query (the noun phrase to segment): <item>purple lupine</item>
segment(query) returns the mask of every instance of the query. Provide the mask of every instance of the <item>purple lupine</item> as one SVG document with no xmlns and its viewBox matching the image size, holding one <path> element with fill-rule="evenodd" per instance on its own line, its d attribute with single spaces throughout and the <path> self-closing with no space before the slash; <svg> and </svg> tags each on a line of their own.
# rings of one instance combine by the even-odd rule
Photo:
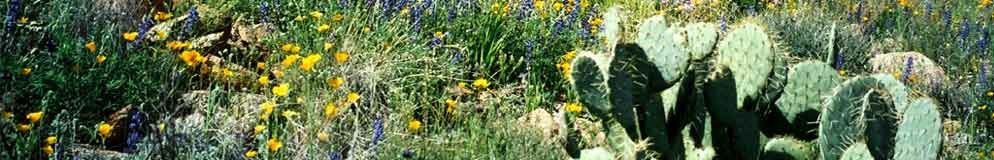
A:
<svg viewBox="0 0 994 160">
<path fill-rule="evenodd" d="M 430 48 L 437 48 L 442 46 L 443 45 L 443 41 L 442 36 L 434 35 L 430 45 Z"/>
<path fill-rule="evenodd" d="M 926 0 L 924 1 L 925 5 L 925 16 L 927 20 L 931 20 L 931 16 L 930 16 L 932 12 L 932 8 L 933 8 L 931 0 Z"/>
<path fill-rule="evenodd" d="M 988 48 L 987 48 L 989 44 L 990 39 L 989 35 L 989 31 L 986 27 L 986 26 L 982 29 L 982 34 L 980 38 L 977 43 L 977 50 L 980 50 L 976 53 L 981 53 L 986 55 Z"/>
<path fill-rule="evenodd" d="M 948 9 L 943 9 L 943 18 L 945 23 L 945 27 L 947 30 L 951 30 L 952 20 L 952 14 L 950 10 Z"/>
<path fill-rule="evenodd" d="M 342 154 L 336 151 L 333 151 L 328 154 L 329 160 L 342 160 L 343 157 Z"/>
<path fill-rule="evenodd" d="M 532 58 L 534 50 L 534 40 L 527 40 L 525 44 L 525 52 L 526 64 L 526 68 L 530 69 Z"/>
<path fill-rule="evenodd" d="M 196 24 L 199 20 L 199 14 L 197 10 L 196 6 L 190 8 L 187 14 L 188 17 L 184 23 L 184 31 L 189 34 L 193 34 L 193 31 Z"/>
<path fill-rule="evenodd" d="M 13 31 L 15 23 L 15 19 L 16 20 L 18 16 L 20 11 L 21 1 L 19 0 L 11 0 L 9 4 L 8 13 L 7 11 L 6 18 L 6 29 L 8 33 Z"/>
<path fill-rule="evenodd" d="M 554 28 L 553 33 L 554 35 L 558 36 L 565 26 L 563 18 L 557 18 L 557 19 L 554 24 Z"/>
<path fill-rule="evenodd" d="M 586 40 L 591 40 L 593 37 L 591 33 L 592 33 L 593 25 L 592 27 L 589 21 L 595 18 L 595 14 L 594 13 L 590 13 L 588 17 L 581 21 L 581 28 L 582 26 L 581 35 L 581 39 Z"/>
<path fill-rule="evenodd" d="M 966 18 L 965 17 L 962 21 L 960 32 L 958 36 L 958 40 L 961 46 L 965 44 L 969 35 L 970 31 L 970 21 Z"/>
<path fill-rule="evenodd" d="M 410 15 L 410 19 L 412 28 L 413 33 L 420 33 L 421 29 L 421 22 L 424 10 L 425 10 L 430 2 L 427 2 L 417 7 L 413 7 L 413 9 Z"/>
<path fill-rule="evenodd" d="M 135 153 L 138 149 L 137 145 L 139 142 L 141 137 L 140 130 L 142 124 L 144 119 L 142 112 L 138 111 L 132 111 L 130 117 L 129 127 L 129 131 L 128 136 L 126 140 L 126 145 L 125 152 L 130 153 Z"/>
<path fill-rule="evenodd" d="M 460 50 L 455 50 L 455 53 L 453 58 L 451 59 L 450 64 L 454 65 L 460 62 L 461 61 L 463 54 L 462 56 L 462 51 Z"/>
<path fill-rule="evenodd" d="M 855 18 L 857 23 L 862 23 L 863 12 L 864 2 L 866 0 L 860 0 L 858 3 L 857 10 L 855 16 Z"/>
<path fill-rule="evenodd" d="M 148 32 L 155 23 L 151 18 L 145 18 L 143 22 L 139 27 L 137 39 L 132 43 L 135 45 L 140 45 L 142 40 L 146 37 Z"/>
<path fill-rule="evenodd" d="M 342 8 L 341 9 L 349 8 L 350 6 L 350 0 L 339 0 L 338 2 L 338 6 Z"/>
<path fill-rule="evenodd" d="M 371 140 L 372 144 L 374 147 L 378 145 L 378 144 L 383 138 L 384 133 L 383 122 L 381 119 L 375 119 L 373 123 L 373 135 Z"/>
<path fill-rule="evenodd" d="M 914 73 L 912 72 L 914 63 L 914 58 L 909 56 L 906 61 L 906 64 L 905 69 L 901 77 L 903 82 L 907 84 L 908 83 L 909 83 L 910 74 Z"/>
<path fill-rule="evenodd" d="M 573 26 L 573 24 L 577 21 L 579 14 L 579 10 L 581 10 L 580 5 L 578 4 L 574 4 L 573 7 L 574 7 L 571 12 L 567 15 L 568 20 L 566 24 L 566 26 Z"/>
</svg>

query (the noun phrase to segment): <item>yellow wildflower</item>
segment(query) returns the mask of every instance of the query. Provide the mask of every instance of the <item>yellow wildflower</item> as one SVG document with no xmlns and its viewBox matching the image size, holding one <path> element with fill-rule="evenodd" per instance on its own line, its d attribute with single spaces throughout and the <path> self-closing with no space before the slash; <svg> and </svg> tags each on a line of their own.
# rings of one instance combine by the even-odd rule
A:
<svg viewBox="0 0 994 160">
<path fill-rule="evenodd" d="M 85 43 L 85 48 L 91 53 L 95 53 L 97 48 L 97 46 L 95 42 L 93 41 L 89 41 L 86 45 Z"/>
<path fill-rule="evenodd" d="M 336 89 L 340 88 L 345 82 L 345 80 L 343 77 L 339 76 L 337 77 L 335 77 L 328 80 L 328 84 L 333 90 Z"/>
<path fill-rule="evenodd" d="M 358 93 L 354 92 L 349 92 L 347 95 L 346 99 L 349 104 L 353 104 L 357 102 L 360 98 L 360 95 Z"/>
<path fill-rule="evenodd" d="M 54 150 L 52 146 L 51 145 L 47 145 L 44 147 L 42 147 L 43 152 L 47 155 L 45 156 L 51 156 L 54 152 Z"/>
<path fill-rule="evenodd" d="M 300 15 L 298 16 L 297 16 L 293 19 L 296 21 L 301 22 L 307 19 L 305 18 L 307 17 Z"/>
<path fill-rule="evenodd" d="M 324 113 L 325 117 L 329 119 L 334 117 L 337 114 L 338 110 L 334 103 L 332 102 L 328 102 L 330 103 L 327 103 L 324 109 Z"/>
<path fill-rule="evenodd" d="M 100 123 L 98 127 L 98 132 L 101 137 L 106 139 L 107 138 L 111 135 L 111 131 L 113 130 L 113 127 L 110 125 L 103 122 Z"/>
<path fill-rule="evenodd" d="M 294 54 L 286 57 L 281 63 L 283 67 L 289 67 L 296 63 L 297 60 L 301 58 L 301 56 Z"/>
<path fill-rule="evenodd" d="M 323 45 L 324 52 L 325 51 L 327 51 L 333 48 L 334 46 L 334 44 L 326 42 Z"/>
<path fill-rule="evenodd" d="M 418 131 L 422 126 L 421 127 L 422 123 L 419 120 L 415 119 L 413 119 L 408 122 L 408 127 L 409 131 L 414 132 Z"/>
<path fill-rule="evenodd" d="M 458 104 L 459 103 L 455 100 L 451 99 L 447 99 L 445 102 L 446 106 L 447 106 L 446 111 L 448 113 L 453 113 L 455 110 Z"/>
<path fill-rule="evenodd" d="M 990 97 L 994 97 L 994 91 L 987 91 L 986 94 L 986 96 Z"/>
<path fill-rule="evenodd" d="M 582 106 L 578 103 L 568 103 L 565 105 L 565 109 L 567 112 L 574 113 L 580 113 L 582 110 Z"/>
<path fill-rule="evenodd" d="M 169 41 L 171 42 L 167 42 L 166 46 L 169 50 L 176 51 L 182 50 L 185 49 L 189 49 L 190 45 L 192 45 L 188 42 L 176 41 Z"/>
<path fill-rule="evenodd" d="M 157 126 L 158 130 L 160 133 L 164 133 L 166 129 L 166 125 L 163 123 L 159 123 Z"/>
<path fill-rule="evenodd" d="M 557 12 L 561 11 L 564 5 L 562 2 L 556 1 L 553 5 L 553 9 Z"/>
<path fill-rule="evenodd" d="M 267 127 L 264 125 L 256 125 L 254 128 L 254 134 L 257 135 L 258 135 L 265 131 Z"/>
<path fill-rule="evenodd" d="M 13 118 L 14 116 L 14 114 L 12 112 L 7 111 L 3 112 L 3 115 L 2 115 L 4 119 L 8 119 L 8 120 Z"/>
<path fill-rule="evenodd" d="M 32 70 L 32 68 L 28 67 L 24 67 L 23 69 L 22 67 L 21 74 L 24 76 L 29 76 L 31 74 Z"/>
<path fill-rule="evenodd" d="M 256 153 L 258 152 L 254 150 L 250 150 L 246 152 L 245 155 L 246 158 L 252 158 L 256 157 L 258 153 Z"/>
<path fill-rule="evenodd" d="M 335 59 L 338 64 L 343 64 L 348 60 L 350 56 L 348 52 L 344 51 L 338 51 L 335 55 Z"/>
<path fill-rule="evenodd" d="M 31 130 L 32 126 L 29 124 L 19 124 L 17 128 L 19 130 L 17 131 L 23 132 L 27 132 Z"/>
<path fill-rule="evenodd" d="M 317 26 L 317 30 L 319 33 L 323 33 L 329 30 L 330 30 L 331 26 L 326 24 L 324 24 L 320 25 L 318 28 Z"/>
<path fill-rule="evenodd" d="M 32 123 L 36 123 L 40 121 L 43 116 L 43 112 L 40 111 L 36 112 L 30 113 L 26 115 L 26 119 L 27 119 Z"/>
<path fill-rule="evenodd" d="M 435 38 L 442 39 L 444 38 L 446 34 L 443 32 L 435 32 L 434 34 Z"/>
<path fill-rule="evenodd" d="M 285 97 L 288 96 L 290 89 L 290 87 L 288 83 L 282 83 L 272 89 L 272 92 L 276 95 L 281 97 Z"/>
<path fill-rule="evenodd" d="M 202 60 L 200 60 L 205 58 L 197 51 L 193 50 L 186 50 L 188 51 L 184 51 L 179 55 L 181 60 L 185 62 L 188 66 L 195 66 L 200 62 L 202 62 Z"/>
<path fill-rule="evenodd" d="M 902 7 L 907 7 L 911 4 L 909 4 L 909 0 L 897 0 L 898 5 Z"/>
<path fill-rule="evenodd" d="M 323 13 L 319 11 L 313 11 L 308 14 L 315 19 L 321 19 L 323 17 Z"/>
<path fill-rule="evenodd" d="M 544 8 L 545 1 L 543 0 L 535 0 L 533 3 L 534 8 L 539 11 L 541 12 Z"/>
<path fill-rule="evenodd" d="M 847 73 L 846 70 L 839 70 L 839 75 L 844 76 L 846 76 Z"/>
<path fill-rule="evenodd" d="M 326 132 L 320 132 L 317 134 L 317 138 L 322 141 L 328 141 L 330 137 Z"/>
<path fill-rule="evenodd" d="M 122 37 L 127 41 L 130 42 L 135 41 L 137 39 L 138 33 L 136 32 L 126 32 L 128 33 L 123 33 Z"/>
<path fill-rule="evenodd" d="M 478 78 L 478 79 L 474 81 L 472 85 L 476 88 L 482 90 L 488 88 L 489 84 L 490 85 L 489 81 L 483 78 Z"/>
<path fill-rule="evenodd" d="M 301 59 L 301 64 L 300 66 L 301 70 L 308 71 L 308 72 L 313 70 L 315 64 L 320 61 L 322 57 L 321 56 L 320 54 L 312 54 L 310 55 L 309 55 L 302 60 Z"/>
<path fill-rule="evenodd" d="M 278 78 L 278 79 L 283 77 L 284 76 L 284 72 L 281 70 L 274 70 L 273 73 L 276 78 Z"/>
<path fill-rule="evenodd" d="M 279 140 L 275 138 L 272 138 L 267 141 L 267 145 L 270 152 L 276 152 L 283 146 L 280 140 Z"/>
<path fill-rule="evenodd" d="M 267 101 L 260 105 L 261 110 L 260 113 L 261 111 L 260 117 L 261 115 L 262 119 L 268 119 L 269 116 L 273 111 L 276 105 L 277 104 L 273 101 Z"/>
<path fill-rule="evenodd" d="M 979 6 L 984 7 L 990 6 L 992 4 L 992 0 L 980 0 L 979 5 Z"/>
<path fill-rule="evenodd" d="M 343 20 L 344 18 L 345 17 L 341 14 L 340 13 L 336 14 L 333 18 L 334 23 L 335 22 L 339 22 Z"/>
<path fill-rule="evenodd" d="M 287 119 L 291 119 L 295 117 L 298 117 L 299 115 L 299 113 L 294 111 L 288 110 L 282 112 L 282 116 L 286 118 Z"/>
<path fill-rule="evenodd" d="M 222 68 L 222 73 L 225 78 L 232 77 L 234 76 L 234 72 L 233 72 L 228 68 L 224 68 L 223 70 Z"/>
<path fill-rule="evenodd" d="M 50 136 L 46 138 L 46 144 L 49 145 L 55 145 L 53 144 L 57 143 L 58 138 L 55 136 Z"/>
<path fill-rule="evenodd" d="M 162 31 L 157 31 L 155 32 L 156 34 L 156 41 L 160 41 L 165 40 L 168 38 L 169 34 L 168 32 Z"/>
<path fill-rule="evenodd" d="M 171 19 L 173 15 L 170 13 L 166 12 L 162 12 L 160 11 L 159 13 L 158 11 L 154 17 L 155 20 L 160 22 L 165 21 Z"/>
<path fill-rule="evenodd" d="M 367 33 L 371 32 L 371 28 L 367 27 L 363 27 L 362 30 L 363 33 Z"/>
<path fill-rule="evenodd" d="M 18 23 L 24 25 L 22 24 L 27 24 L 29 22 L 29 18 L 25 17 L 21 17 L 18 21 Z"/>
<path fill-rule="evenodd" d="M 107 58 L 106 56 L 102 55 L 97 55 L 96 57 L 96 61 L 98 64 L 102 64 Z"/>
<path fill-rule="evenodd" d="M 301 50 L 301 48 L 295 43 L 288 43 L 281 46 L 281 48 L 282 51 L 292 54 L 299 54 Z"/>
<path fill-rule="evenodd" d="M 262 86 L 267 86 L 269 83 L 269 79 L 268 75 L 261 75 L 258 79 L 258 83 Z"/>
<path fill-rule="evenodd" d="M 267 65 L 265 62 L 257 62 L 257 64 L 256 68 L 260 70 L 265 70 L 265 69 Z"/>
</svg>

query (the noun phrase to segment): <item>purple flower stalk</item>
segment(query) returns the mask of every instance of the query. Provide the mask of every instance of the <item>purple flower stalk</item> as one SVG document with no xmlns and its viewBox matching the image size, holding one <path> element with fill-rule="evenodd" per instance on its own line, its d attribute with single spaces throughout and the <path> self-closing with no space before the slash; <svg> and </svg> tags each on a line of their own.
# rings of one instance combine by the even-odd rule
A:
<svg viewBox="0 0 994 160">
<path fill-rule="evenodd" d="M 342 156 L 343 157 L 341 153 L 334 151 L 333 151 L 328 154 L 329 160 L 342 160 Z"/>
<path fill-rule="evenodd" d="M 376 119 L 373 123 L 373 136 L 371 140 L 372 144 L 373 147 L 377 146 L 379 142 L 383 139 L 384 132 L 383 127 L 383 121 L 380 119 Z"/>
<path fill-rule="evenodd" d="M 721 32 L 726 32 L 727 28 L 727 21 L 725 16 L 721 16 L 720 21 L 720 26 Z"/>
<path fill-rule="evenodd" d="M 910 74 L 912 74 L 913 67 L 914 63 L 914 61 L 913 57 L 908 57 L 906 61 L 906 64 L 904 72 L 902 75 L 902 81 L 905 83 L 909 83 Z"/>
<path fill-rule="evenodd" d="M 462 51 L 458 50 L 455 50 L 455 52 L 454 56 L 450 62 L 453 66 L 454 65 L 461 61 L 463 54 L 462 56 Z"/>
<path fill-rule="evenodd" d="M 518 13 L 518 20 L 522 20 L 530 16 L 532 9 L 534 4 L 532 0 L 523 0 L 521 4 L 520 9 Z"/>
<path fill-rule="evenodd" d="M 21 4 L 21 0 L 11 0 L 9 4 L 8 13 L 7 11 L 6 18 L 6 29 L 8 33 L 12 31 L 16 22 L 15 22 L 19 14 Z"/>
<path fill-rule="evenodd" d="M 986 55 L 986 54 L 988 51 L 988 47 L 990 39 L 989 35 L 989 31 L 985 26 L 982 30 L 982 34 L 980 39 L 978 40 L 977 45 L 977 49 L 980 50 L 976 53 L 981 53 Z"/>
<path fill-rule="evenodd" d="M 136 45 L 140 45 L 142 40 L 146 37 L 148 30 L 154 25 L 154 21 L 150 18 L 145 18 L 143 22 L 140 26 L 138 32 L 138 37 L 133 43 Z"/>
<path fill-rule="evenodd" d="M 833 64 L 835 69 L 837 70 L 841 70 L 844 64 L 845 59 L 841 52 L 837 51 L 834 53 L 834 57 L 833 60 L 834 60 Z"/>
<path fill-rule="evenodd" d="M 195 7 L 191 7 L 188 12 L 188 17 L 184 23 L 184 31 L 189 34 L 192 34 L 195 26 L 197 22 L 198 22 L 200 17 L 196 7 L 194 6 Z"/>
<path fill-rule="evenodd" d="M 128 137 L 126 140 L 126 145 L 125 152 L 130 153 L 134 153 L 138 150 L 137 144 L 139 143 L 141 136 L 140 129 L 142 125 L 144 118 L 143 114 L 139 111 L 132 111 L 130 116 L 129 131 Z"/>
<path fill-rule="evenodd" d="M 960 32 L 958 38 L 958 40 L 961 45 L 961 46 L 966 42 L 970 32 L 970 21 L 966 18 L 965 17 L 962 21 L 962 24 Z"/>
<path fill-rule="evenodd" d="M 952 19 L 952 14 L 950 10 L 948 9 L 944 9 L 943 13 L 943 17 L 945 24 L 945 28 L 947 29 L 951 29 Z"/>
</svg>

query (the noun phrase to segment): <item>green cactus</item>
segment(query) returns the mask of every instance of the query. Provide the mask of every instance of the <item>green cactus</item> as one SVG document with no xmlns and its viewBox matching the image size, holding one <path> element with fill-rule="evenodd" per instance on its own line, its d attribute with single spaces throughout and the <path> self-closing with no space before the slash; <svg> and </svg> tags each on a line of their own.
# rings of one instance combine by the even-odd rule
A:
<svg viewBox="0 0 994 160">
<path fill-rule="evenodd" d="M 883 89 L 887 91 L 893 102 L 894 108 L 898 113 L 903 112 L 910 101 L 909 96 L 909 89 L 899 80 L 892 75 L 884 74 L 874 74 L 870 77 L 876 78 L 881 84 Z"/>
<path fill-rule="evenodd" d="M 840 160 L 870 160 L 874 159 L 871 154 L 867 147 L 867 145 L 862 143 L 855 143 L 847 148 L 842 154 L 840 158 Z"/>
<path fill-rule="evenodd" d="M 763 159 L 779 159 L 802 160 L 808 160 L 815 159 L 814 147 L 808 142 L 802 141 L 789 137 L 781 137 L 779 138 L 774 138 L 765 143 L 763 151 Z"/>
<path fill-rule="evenodd" d="M 571 73 L 572 81 L 571 83 L 573 87 L 578 93 L 580 102 L 595 116 L 601 119 L 609 119 L 611 113 L 612 107 L 607 95 L 608 95 L 607 72 L 607 60 L 603 56 L 584 51 L 576 57 L 572 63 L 572 67 L 573 69 Z"/>
<path fill-rule="evenodd" d="M 862 100 L 861 116 L 857 122 L 857 127 L 863 129 L 863 134 L 865 137 L 865 143 L 871 154 L 876 159 L 886 159 L 891 157 L 894 146 L 894 140 L 896 128 L 896 113 L 892 99 L 888 93 L 881 89 L 871 89 Z"/>
<path fill-rule="evenodd" d="M 603 38 L 606 43 L 604 47 L 608 52 L 613 51 L 613 47 L 615 47 L 615 44 L 622 42 L 623 34 L 624 27 L 622 25 L 623 15 L 625 15 L 622 10 L 621 6 L 616 6 L 610 8 L 606 10 L 602 16 L 603 20 L 603 31 L 599 35 Z"/>
<path fill-rule="evenodd" d="M 703 59 L 709 55 L 712 51 L 714 47 L 718 37 L 719 25 L 712 23 L 693 23 L 685 26 L 684 29 L 686 33 L 687 47 L 691 55 L 691 60 L 699 60 Z"/>
<path fill-rule="evenodd" d="M 717 44 L 717 61 L 718 65 L 728 66 L 732 71 L 735 77 L 737 99 L 736 103 L 739 108 L 744 107 L 748 107 L 743 105 L 745 100 L 751 98 L 756 98 L 767 83 L 767 79 L 774 67 L 774 57 L 773 44 L 770 38 L 765 32 L 758 22 L 747 21 L 738 25 L 732 30 Z"/>
<path fill-rule="evenodd" d="M 672 84 L 679 80 L 689 64 L 690 54 L 684 47 L 686 43 L 682 29 L 678 27 L 670 27 L 664 16 L 658 15 L 649 18 L 641 22 L 638 27 L 638 32 L 636 41 L 641 47 L 645 49 L 647 56 L 657 69 L 661 77 L 656 77 L 666 83 Z M 657 88 L 658 92 L 666 88 Z"/>
<path fill-rule="evenodd" d="M 758 124 L 759 122 L 758 117 L 752 112 L 740 112 L 736 107 L 735 100 L 737 92 L 734 92 L 736 87 L 734 72 L 724 66 L 720 66 L 708 77 L 708 82 L 704 84 L 702 91 L 704 95 L 705 102 L 712 119 L 711 128 L 711 143 L 720 157 L 730 159 L 755 159 L 759 158 L 760 145 L 759 147 L 760 136 Z"/>
<path fill-rule="evenodd" d="M 938 155 L 941 148 L 942 130 L 941 116 L 938 110 L 939 107 L 930 99 L 926 98 L 922 98 L 914 100 L 904 113 L 898 128 L 894 151 L 895 153 L 893 159 L 938 159 Z"/>
<path fill-rule="evenodd" d="M 582 155 L 577 159 L 582 160 L 613 160 L 615 159 L 615 155 L 603 148 L 598 147 L 596 148 L 582 150 L 580 155 Z"/>
<path fill-rule="evenodd" d="M 859 117 L 858 114 L 862 106 L 862 100 L 870 91 L 872 86 L 877 84 L 876 78 L 861 76 L 849 80 L 834 89 L 832 94 L 823 104 L 823 111 L 821 112 L 820 121 L 818 132 L 818 146 L 822 159 L 829 160 L 838 160 L 844 150 L 849 144 L 848 139 L 862 135 L 862 130 L 857 127 Z"/>
<path fill-rule="evenodd" d="M 837 84 L 841 82 L 841 77 L 826 63 L 815 61 L 805 61 L 793 66 L 787 75 L 787 84 L 781 97 L 776 103 L 780 111 L 789 123 L 795 123 L 795 117 L 799 115 L 803 112 L 818 111 L 824 96 L 830 94 L 832 90 Z"/>
</svg>

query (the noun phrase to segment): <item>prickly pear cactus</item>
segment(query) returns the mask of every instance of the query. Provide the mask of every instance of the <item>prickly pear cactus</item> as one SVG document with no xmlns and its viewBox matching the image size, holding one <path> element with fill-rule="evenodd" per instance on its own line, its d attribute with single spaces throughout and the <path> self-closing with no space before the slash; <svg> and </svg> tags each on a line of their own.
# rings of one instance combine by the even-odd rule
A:
<svg viewBox="0 0 994 160">
<path fill-rule="evenodd" d="M 801 141 L 790 137 L 781 137 L 779 138 L 774 138 L 766 142 L 765 146 L 763 150 L 763 159 L 780 159 L 803 160 L 808 160 L 815 159 L 814 149 L 812 145 L 808 142 Z"/>
<path fill-rule="evenodd" d="M 896 131 L 897 116 L 892 99 L 889 94 L 882 89 L 871 89 L 871 91 L 864 95 L 862 100 L 861 114 L 856 126 L 862 130 L 867 147 L 874 159 L 886 159 L 891 157 L 894 146 L 894 139 Z"/>
<path fill-rule="evenodd" d="M 580 156 L 579 160 L 613 160 L 615 159 L 615 155 L 603 148 L 597 147 L 599 148 L 595 148 L 582 150 Z"/>
<path fill-rule="evenodd" d="M 841 156 L 843 151 L 849 144 L 848 140 L 854 137 L 859 137 L 862 133 L 862 129 L 857 127 L 863 98 L 870 92 L 872 87 L 878 84 L 875 78 L 870 77 L 860 76 L 849 80 L 834 89 L 832 94 L 823 104 L 823 111 L 821 112 L 818 133 L 818 146 L 822 159 L 829 160 L 837 160 Z"/>
<path fill-rule="evenodd" d="M 603 15 L 603 32 L 600 32 L 600 37 L 603 38 L 604 43 L 606 52 L 612 52 L 616 44 L 622 41 L 623 34 L 623 30 L 622 21 L 624 19 L 623 15 L 625 15 L 621 7 L 620 6 L 616 6 L 608 9 Z"/>
<path fill-rule="evenodd" d="M 710 147 L 706 147 L 702 148 L 695 148 L 687 151 L 686 156 L 687 154 L 686 160 L 710 160 L 715 159 L 716 155 L 716 153 L 714 149 Z"/>
<path fill-rule="evenodd" d="M 895 147 L 895 153 L 893 159 L 938 159 L 938 155 L 941 145 L 942 134 L 941 117 L 936 104 L 930 99 L 924 98 L 914 100 L 904 113 L 898 128 Z"/>
<path fill-rule="evenodd" d="M 889 96 L 893 102 L 896 111 L 900 113 L 904 111 L 910 100 L 909 97 L 909 90 L 902 82 L 891 75 L 885 74 L 873 74 L 872 77 L 878 80 L 878 81 L 882 86 L 889 94 Z"/>
<path fill-rule="evenodd" d="M 607 119 L 611 117 L 610 115 L 612 108 L 611 104 L 607 96 L 609 92 L 607 82 L 607 63 L 610 63 L 601 55 L 596 55 L 590 52 L 583 52 L 577 56 L 572 63 L 572 86 L 578 93 L 580 102 L 585 106 L 590 109 L 590 113 L 602 119 Z"/>
<path fill-rule="evenodd" d="M 816 111 L 820 110 L 820 105 L 826 95 L 829 95 L 834 87 L 841 82 L 841 78 L 832 67 L 823 62 L 813 61 L 805 61 L 793 66 L 787 75 L 787 84 L 781 97 L 776 103 L 784 117 L 788 120 L 789 123 L 794 123 L 795 117 L 805 111 Z"/>
<path fill-rule="evenodd" d="M 641 22 L 638 27 L 638 32 L 636 42 L 645 50 L 650 62 L 654 63 L 660 74 L 663 81 L 667 83 L 674 83 L 679 80 L 689 64 L 690 55 L 685 46 L 686 42 L 682 28 L 676 27 L 670 27 L 664 16 L 658 15 L 649 18 Z"/>
<path fill-rule="evenodd" d="M 719 25 L 712 23 L 693 23 L 685 26 L 684 29 L 686 33 L 687 41 L 687 47 L 691 55 L 691 60 L 699 60 L 703 59 L 709 55 L 713 50 L 718 37 Z"/>
<path fill-rule="evenodd" d="M 731 69 L 736 81 L 737 103 L 739 107 L 743 107 L 743 102 L 748 98 L 754 98 L 758 96 L 760 92 L 767 82 L 767 78 L 770 74 L 773 68 L 773 59 L 775 55 L 770 37 L 765 32 L 763 28 L 758 23 L 747 20 L 730 31 L 725 38 L 720 41 L 717 46 L 717 59 L 718 65 L 728 66 Z"/>
<path fill-rule="evenodd" d="M 867 145 L 862 143 L 855 143 L 846 149 L 843 153 L 840 158 L 840 160 L 870 160 L 874 159 L 867 148 Z"/>
</svg>

